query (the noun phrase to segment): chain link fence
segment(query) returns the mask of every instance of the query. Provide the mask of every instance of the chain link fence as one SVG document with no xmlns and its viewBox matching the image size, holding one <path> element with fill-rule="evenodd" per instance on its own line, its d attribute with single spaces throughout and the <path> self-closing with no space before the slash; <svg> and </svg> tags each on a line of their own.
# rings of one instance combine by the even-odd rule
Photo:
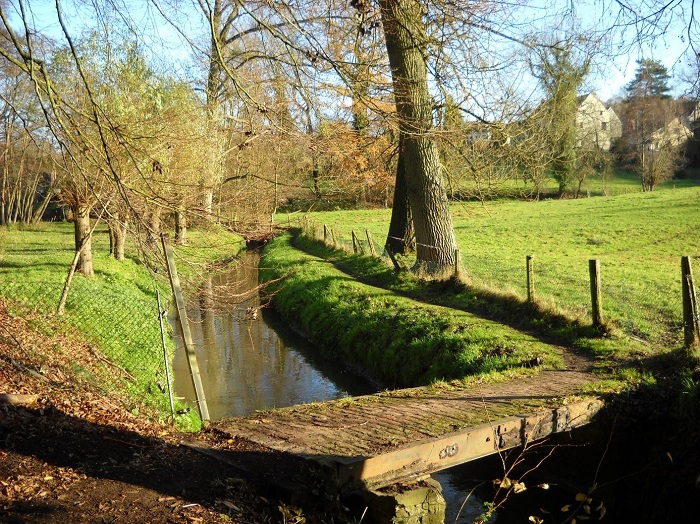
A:
<svg viewBox="0 0 700 524">
<path fill-rule="evenodd" d="M 156 284 L 154 280 L 153 289 L 139 289 L 135 286 L 110 286 L 102 279 L 85 279 L 79 278 L 74 280 L 67 300 L 64 314 L 58 317 L 55 313 L 64 283 L 53 281 L 36 281 L 28 283 L 9 282 L 0 278 L 0 297 L 5 298 L 16 308 L 33 311 L 48 319 L 46 330 L 49 325 L 74 338 L 86 342 L 97 359 L 103 364 L 104 372 L 98 377 L 92 377 L 104 388 L 108 390 L 116 387 L 125 387 L 137 405 L 141 403 L 163 415 L 170 412 L 165 361 L 160 328 L 159 313 L 155 296 Z M 168 358 L 172 359 L 173 347 L 171 333 L 166 332 Z M 167 318 L 163 323 L 165 329 L 171 331 Z M 161 297 L 170 297 L 161 288 Z M 35 357 L 41 364 L 41 355 Z"/>
</svg>

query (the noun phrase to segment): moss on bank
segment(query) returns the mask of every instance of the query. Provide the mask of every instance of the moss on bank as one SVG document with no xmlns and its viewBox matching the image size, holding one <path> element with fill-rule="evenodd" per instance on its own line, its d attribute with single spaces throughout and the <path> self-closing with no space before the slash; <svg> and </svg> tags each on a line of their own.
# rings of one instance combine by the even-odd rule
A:
<svg viewBox="0 0 700 524">
<path fill-rule="evenodd" d="M 421 303 L 380 288 L 361 283 L 343 273 L 327 261 L 296 249 L 291 244 L 292 235 L 286 234 L 275 239 L 265 248 L 261 265 L 261 278 L 269 283 L 266 290 L 272 298 L 273 303 L 287 322 L 301 330 L 328 356 L 360 368 L 374 379 L 389 387 L 405 387 L 429 384 L 437 380 L 459 379 L 469 375 L 502 371 L 523 366 L 537 359 L 546 364 L 557 365 L 560 361 L 560 354 L 555 348 L 519 331 L 465 312 Z"/>
</svg>

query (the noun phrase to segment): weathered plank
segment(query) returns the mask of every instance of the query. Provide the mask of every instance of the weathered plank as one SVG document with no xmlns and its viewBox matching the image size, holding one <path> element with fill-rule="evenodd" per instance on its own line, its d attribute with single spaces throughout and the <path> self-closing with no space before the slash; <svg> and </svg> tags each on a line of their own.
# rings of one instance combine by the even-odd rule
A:
<svg viewBox="0 0 700 524">
<path fill-rule="evenodd" d="M 353 490 L 361 487 L 376 489 L 399 482 L 411 481 L 435 472 L 507 449 L 526 445 L 555 433 L 569 430 L 587 424 L 604 407 L 601 399 L 590 399 L 553 409 L 505 419 L 455 432 L 444 436 L 420 441 L 391 452 L 338 464 L 339 484 L 345 489 Z"/>
<path fill-rule="evenodd" d="M 525 377 L 505 382 L 470 386 L 426 387 L 292 407 L 214 423 L 219 430 L 234 437 L 245 439 L 272 450 L 311 460 L 333 473 L 328 484 L 344 490 L 373 489 L 417 478 L 503 450 L 523 445 L 587 423 L 603 406 L 602 400 L 595 398 L 584 400 L 577 396 L 581 385 L 593 379 L 583 359 L 568 368 L 543 370 L 534 377 Z"/>
</svg>

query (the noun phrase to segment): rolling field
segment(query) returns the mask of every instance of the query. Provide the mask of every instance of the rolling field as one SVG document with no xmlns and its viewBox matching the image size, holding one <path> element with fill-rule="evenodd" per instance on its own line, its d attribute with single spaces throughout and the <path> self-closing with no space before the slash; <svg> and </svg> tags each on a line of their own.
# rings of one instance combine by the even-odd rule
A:
<svg viewBox="0 0 700 524">
<path fill-rule="evenodd" d="M 524 298 L 526 291 L 525 257 L 534 254 L 536 293 L 540 299 L 573 316 L 584 317 L 590 313 L 588 259 L 600 259 L 602 268 L 604 316 L 628 334 L 654 344 L 674 346 L 682 342 L 680 257 L 686 255 L 696 260 L 700 258 L 700 187 L 687 187 L 644 193 L 639 192 L 574 200 L 472 202 L 453 204 L 452 211 L 455 230 L 463 264 L 475 285 L 515 292 Z M 309 220 L 320 227 L 326 224 L 343 243 L 351 248 L 351 229 L 365 239 L 364 230 L 369 230 L 376 245 L 383 245 L 388 229 L 390 209 L 308 213 Z M 288 217 L 284 215 L 277 218 L 280 223 L 287 223 Z"/>
</svg>

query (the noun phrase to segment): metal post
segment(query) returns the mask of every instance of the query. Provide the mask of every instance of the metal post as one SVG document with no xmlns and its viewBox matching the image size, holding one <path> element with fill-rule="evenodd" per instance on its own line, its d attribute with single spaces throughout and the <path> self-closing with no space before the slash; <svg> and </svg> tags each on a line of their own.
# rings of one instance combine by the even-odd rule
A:
<svg viewBox="0 0 700 524">
<path fill-rule="evenodd" d="M 172 420 L 175 421 L 175 412 L 174 403 L 171 385 L 169 361 L 167 353 L 167 349 L 164 325 L 163 320 L 167 312 L 162 307 L 158 290 L 156 290 L 156 296 L 158 308 L 160 329 L 164 359 L 167 386 Z"/>
<path fill-rule="evenodd" d="M 194 350 L 192 338 L 188 323 L 185 305 L 182 295 L 180 283 L 175 264 L 174 252 L 166 234 L 162 232 L 161 237 L 167 263 L 167 267 L 171 285 L 176 304 L 176 309 L 179 322 L 183 336 L 183 341 L 187 355 L 190 372 L 197 400 L 197 405 L 202 422 L 208 422 L 210 418 L 202 384 L 196 354 Z"/>
</svg>

